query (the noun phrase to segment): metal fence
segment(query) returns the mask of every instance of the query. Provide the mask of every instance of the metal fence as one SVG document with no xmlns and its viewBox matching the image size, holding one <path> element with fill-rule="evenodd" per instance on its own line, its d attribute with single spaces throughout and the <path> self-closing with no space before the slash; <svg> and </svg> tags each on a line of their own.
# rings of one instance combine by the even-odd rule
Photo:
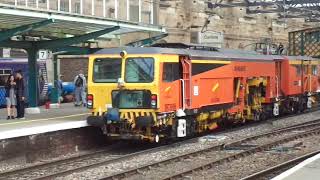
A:
<svg viewBox="0 0 320 180">
<path fill-rule="evenodd" d="M 61 13 L 65 13 L 75 15 L 83 15 L 103 18 L 107 18 L 117 20 L 136 22 L 148 24 L 155 24 L 155 14 L 157 6 L 154 0 L 0 0 L 0 5 L 3 6 L 13 7 L 23 9 L 28 9 L 44 11 Z"/>
<path fill-rule="evenodd" d="M 312 29 L 298 30 L 300 31 L 289 32 L 289 55 L 297 56 L 302 55 L 310 56 L 315 57 L 320 57 L 320 28 L 310 28 Z"/>
</svg>

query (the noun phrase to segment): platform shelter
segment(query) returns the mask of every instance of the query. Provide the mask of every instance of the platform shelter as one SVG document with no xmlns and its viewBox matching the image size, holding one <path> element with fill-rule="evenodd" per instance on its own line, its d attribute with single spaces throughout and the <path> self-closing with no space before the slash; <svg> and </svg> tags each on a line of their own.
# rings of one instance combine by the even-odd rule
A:
<svg viewBox="0 0 320 180">
<path fill-rule="evenodd" d="M 89 1 L 79 0 L 8 0 L 0 2 L 0 47 L 24 49 L 28 54 L 29 76 L 28 82 L 29 94 L 29 107 L 36 107 L 38 102 L 37 75 L 36 69 L 37 65 L 37 59 L 39 50 L 47 50 L 53 52 L 54 56 L 55 73 L 54 77 L 57 79 L 57 71 L 56 62 L 57 54 L 89 54 L 95 52 L 97 49 L 76 46 L 91 39 L 102 38 L 121 38 L 121 35 L 134 32 L 146 32 L 151 34 L 160 35 L 165 33 L 165 29 L 157 24 L 157 4 L 151 0 L 147 2 L 140 0 L 93 0 Z"/>
</svg>

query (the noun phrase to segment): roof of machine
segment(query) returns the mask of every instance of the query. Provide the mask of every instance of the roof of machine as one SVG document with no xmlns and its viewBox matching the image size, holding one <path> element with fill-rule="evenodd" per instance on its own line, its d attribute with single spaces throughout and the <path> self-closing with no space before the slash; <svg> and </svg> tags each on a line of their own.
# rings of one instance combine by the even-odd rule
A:
<svg viewBox="0 0 320 180">
<path fill-rule="evenodd" d="M 120 51 L 125 51 L 130 54 L 172 54 L 187 55 L 191 57 L 191 59 L 200 60 L 210 60 L 210 58 L 226 60 L 231 61 L 267 61 L 280 60 L 286 58 L 290 60 L 320 60 L 311 57 L 305 56 L 292 56 L 270 55 L 264 55 L 254 51 L 233 49 L 218 48 L 211 46 L 194 44 L 176 43 L 158 43 L 160 44 L 155 44 L 150 47 L 124 47 L 101 49 L 94 54 L 114 54 L 122 52 Z"/>
<path fill-rule="evenodd" d="M 191 57 L 191 59 L 205 59 L 207 60 L 211 58 L 226 60 L 248 61 L 249 60 L 255 61 L 259 60 L 264 61 L 271 61 L 275 59 L 283 59 L 283 56 L 265 55 L 261 55 L 254 51 L 249 51 L 229 49 L 221 49 L 213 47 L 208 46 L 191 44 L 175 43 L 166 43 L 164 44 L 156 44 L 151 47 L 128 47 L 110 48 L 99 50 L 94 54 L 114 54 L 122 52 L 120 51 L 125 51 L 129 54 L 172 54 L 187 55 Z"/>
</svg>

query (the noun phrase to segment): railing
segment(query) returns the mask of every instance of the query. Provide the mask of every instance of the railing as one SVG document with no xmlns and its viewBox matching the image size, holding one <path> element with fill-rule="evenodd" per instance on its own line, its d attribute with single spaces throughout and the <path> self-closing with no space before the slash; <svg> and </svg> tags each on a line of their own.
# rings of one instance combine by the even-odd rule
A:
<svg viewBox="0 0 320 180">
<path fill-rule="evenodd" d="M 93 16 L 96 17 L 109 18 L 117 20 L 121 20 L 149 24 L 154 24 L 154 18 L 155 18 L 154 14 L 156 6 L 154 0 L 0 0 L 2 6 L 7 6 L 20 8 L 25 9 L 30 9 L 62 13 Z"/>
<path fill-rule="evenodd" d="M 289 55 L 296 56 L 303 56 L 320 57 L 320 28 L 309 28 L 311 29 L 306 29 L 297 31 L 289 32 Z"/>
</svg>

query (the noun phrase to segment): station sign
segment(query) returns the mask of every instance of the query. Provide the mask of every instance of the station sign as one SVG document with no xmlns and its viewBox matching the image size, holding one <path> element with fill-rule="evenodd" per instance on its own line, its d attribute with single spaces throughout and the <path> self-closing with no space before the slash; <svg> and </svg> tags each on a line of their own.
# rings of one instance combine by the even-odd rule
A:
<svg viewBox="0 0 320 180">
<path fill-rule="evenodd" d="M 10 58 L 11 54 L 10 51 L 11 53 L 11 49 L 9 48 L 4 48 L 2 49 L 3 53 L 2 51 L 2 57 L 5 58 Z"/>
<path fill-rule="evenodd" d="M 191 43 L 199 44 L 208 45 L 220 48 L 222 47 L 224 41 L 224 37 L 222 32 L 207 31 L 205 32 L 198 31 L 194 32 L 191 32 Z"/>
<path fill-rule="evenodd" d="M 48 58 L 48 51 L 46 50 L 39 50 L 38 53 L 38 59 L 43 60 L 49 59 Z"/>
</svg>

